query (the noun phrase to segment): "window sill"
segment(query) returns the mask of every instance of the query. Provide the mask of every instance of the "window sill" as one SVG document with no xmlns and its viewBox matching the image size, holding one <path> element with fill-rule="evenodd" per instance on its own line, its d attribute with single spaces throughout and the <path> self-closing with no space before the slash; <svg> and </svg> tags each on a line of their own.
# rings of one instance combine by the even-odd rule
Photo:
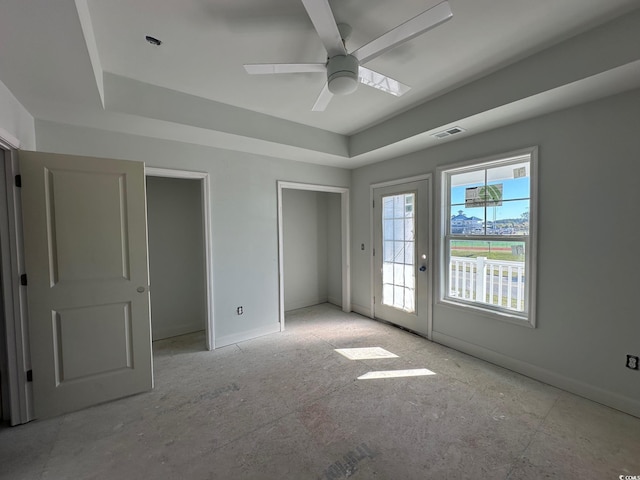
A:
<svg viewBox="0 0 640 480">
<path fill-rule="evenodd" d="M 536 328 L 534 319 L 529 316 L 525 315 L 512 314 L 491 309 L 485 308 L 479 305 L 465 303 L 446 298 L 438 300 L 438 304 L 444 306 L 458 309 L 467 313 L 480 315 L 487 318 L 528 328 Z"/>
</svg>

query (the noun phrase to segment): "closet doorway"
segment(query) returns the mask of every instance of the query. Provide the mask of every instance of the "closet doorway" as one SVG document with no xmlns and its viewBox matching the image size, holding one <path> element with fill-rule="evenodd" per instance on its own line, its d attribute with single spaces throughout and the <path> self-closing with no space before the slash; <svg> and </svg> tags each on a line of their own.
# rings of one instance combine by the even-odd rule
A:
<svg viewBox="0 0 640 480">
<path fill-rule="evenodd" d="M 215 346 L 212 311 L 209 214 L 209 189 L 208 174 L 201 173 L 152 168 L 147 167 L 146 172 L 150 291 L 152 335 L 153 341 L 205 330 L 206 348 L 211 351 Z"/>
<path fill-rule="evenodd" d="M 281 330 L 284 330 L 284 315 L 285 311 L 320 303 L 328 302 L 340 305 L 345 312 L 351 311 L 349 258 L 349 193 L 348 188 L 287 182 L 280 181 L 278 185 L 279 308 Z"/>
</svg>

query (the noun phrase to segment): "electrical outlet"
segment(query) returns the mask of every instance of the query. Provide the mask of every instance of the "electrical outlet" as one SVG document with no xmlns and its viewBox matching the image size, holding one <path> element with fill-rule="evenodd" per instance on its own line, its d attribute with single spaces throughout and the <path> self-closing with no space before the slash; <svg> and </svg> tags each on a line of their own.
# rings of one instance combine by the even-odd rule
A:
<svg viewBox="0 0 640 480">
<path fill-rule="evenodd" d="M 627 355 L 626 367 L 630 369 L 636 370 L 640 370 L 640 360 L 639 356 Z"/>
<path fill-rule="evenodd" d="M 237 315 L 241 315 L 245 312 L 243 312 L 243 308 L 244 307 L 241 306 L 237 307 L 236 312 L 237 310 Z"/>
</svg>

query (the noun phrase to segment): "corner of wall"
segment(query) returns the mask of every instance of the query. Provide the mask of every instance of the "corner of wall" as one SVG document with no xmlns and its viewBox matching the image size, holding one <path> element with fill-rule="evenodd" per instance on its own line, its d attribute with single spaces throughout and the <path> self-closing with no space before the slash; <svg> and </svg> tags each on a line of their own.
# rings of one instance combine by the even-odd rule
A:
<svg viewBox="0 0 640 480">
<path fill-rule="evenodd" d="M 0 81 L 0 139 L 11 147 L 31 150 L 35 150 L 36 146 L 35 123 L 34 118 L 17 99 L 3 82 Z"/>
</svg>

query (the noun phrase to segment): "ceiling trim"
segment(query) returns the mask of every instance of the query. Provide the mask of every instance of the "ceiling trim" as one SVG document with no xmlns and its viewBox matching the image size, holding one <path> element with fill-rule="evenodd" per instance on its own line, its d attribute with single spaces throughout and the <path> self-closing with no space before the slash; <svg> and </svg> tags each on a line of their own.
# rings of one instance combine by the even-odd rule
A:
<svg viewBox="0 0 640 480">
<path fill-rule="evenodd" d="M 193 127 L 207 129 L 243 137 L 295 147 L 326 154 L 348 157 L 348 140 L 346 136 L 222 103 L 131 79 L 105 71 L 104 75 L 105 95 L 105 109 L 141 117 L 167 121 Z"/>
<path fill-rule="evenodd" d="M 96 83 L 99 93 L 103 108 L 105 104 L 104 98 L 103 69 L 101 64 L 96 40 L 87 0 L 75 0 L 76 8 L 81 26 L 85 42 L 93 70 Z"/>
</svg>

